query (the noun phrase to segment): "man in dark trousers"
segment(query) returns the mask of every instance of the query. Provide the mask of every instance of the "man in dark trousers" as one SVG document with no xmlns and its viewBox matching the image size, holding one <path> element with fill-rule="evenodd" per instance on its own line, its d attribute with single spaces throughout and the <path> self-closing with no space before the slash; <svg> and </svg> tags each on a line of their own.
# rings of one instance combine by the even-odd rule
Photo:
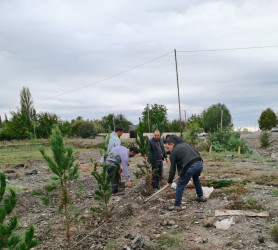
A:
<svg viewBox="0 0 278 250">
<path fill-rule="evenodd" d="M 114 170 L 115 172 L 114 178 L 111 183 L 113 185 L 112 192 L 114 194 L 118 193 L 118 188 L 120 177 L 120 173 L 123 171 L 124 174 L 126 179 L 127 185 L 130 189 L 132 186 L 130 179 L 130 176 L 128 166 L 128 162 L 129 158 L 134 157 L 137 153 L 138 155 L 138 148 L 133 146 L 128 149 L 126 147 L 122 146 L 117 146 L 112 148 L 106 160 L 106 164 L 111 166 L 110 167 L 107 172 L 111 174 Z M 122 167 L 120 167 L 120 164 L 122 164 Z"/>
<path fill-rule="evenodd" d="M 153 132 L 153 138 L 149 140 L 150 154 L 150 158 L 149 160 L 152 166 L 153 175 L 152 178 L 152 186 L 154 190 L 155 191 L 159 189 L 159 184 L 163 169 L 163 160 L 165 159 L 167 163 L 168 161 L 167 154 L 166 154 L 163 141 L 160 137 L 160 132 L 161 131 L 157 130 Z"/>
<path fill-rule="evenodd" d="M 198 201 L 206 201 L 206 199 L 203 195 L 202 185 L 200 181 L 199 177 L 203 169 L 203 162 L 201 157 L 199 153 L 191 146 L 186 142 L 177 144 L 175 140 L 167 140 L 166 147 L 169 152 L 170 150 L 170 160 L 171 164 L 167 186 L 170 187 L 173 181 L 176 171 L 176 167 L 178 172 L 179 178 L 176 189 L 176 194 L 175 203 L 171 210 L 181 210 L 181 205 L 182 197 L 184 189 L 192 177 L 195 187 L 197 196 L 196 199 Z"/>
</svg>

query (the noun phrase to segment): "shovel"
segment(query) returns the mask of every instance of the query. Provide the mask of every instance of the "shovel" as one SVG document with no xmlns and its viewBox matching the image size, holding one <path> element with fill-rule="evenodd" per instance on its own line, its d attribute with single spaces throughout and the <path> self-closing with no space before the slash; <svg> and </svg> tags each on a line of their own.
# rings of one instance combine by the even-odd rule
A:
<svg viewBox="0 0 278 250">
<path fill-rule="evenodd" d="M 126 186 L 125 184 L 127 183 L 121 181 L 121 171 L 120 173 L 119 186 L 118 184 L 119 189 L 123 189 L 124 190 Z"/>
<path fill-rule="evenodd" d="M 161 192 L 167 188 L 167 185 L 165 185 L 165 186 L 152 195 L 144 201 L 145 203 Z M 177 177 L 172 181 L 174 182 L 178 180 L 179 176 Z"/>
</svg>

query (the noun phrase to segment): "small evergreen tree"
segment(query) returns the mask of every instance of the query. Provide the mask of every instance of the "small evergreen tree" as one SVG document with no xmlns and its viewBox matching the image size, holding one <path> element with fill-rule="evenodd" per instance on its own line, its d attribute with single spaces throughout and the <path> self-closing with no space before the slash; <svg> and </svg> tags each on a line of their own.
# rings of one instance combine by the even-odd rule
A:
<svg viewBox="0 0 278 250">
<path fill-rule="evenodd" d="M 69 206 L 72 202 L 72 198 L 68 191 L 68 186 L 69 182 L 73 180 L 77 180 L 79 176 L 79 165 L 77 164 L 74 165 L 74 160 L 73 151 L 71 147 L 65 147 L 62 134 L 57 125 L 52 129 L 52 133 L 50 138 L 51 142 L 51 149 L 53 154 L 53 158 L 49 157 L 45 152 L 45 149 L 42 147 L 39 149 L 44 159 L 48 165 L 50 169 L 54 174 L 54 178 L 51 178 L 55 181 L 51 184 L 46 186 L 45 189 L 46 192 L 35 192 L 34 195 L 41 196 L 43 201 L 45 205 L 49 203 L 50 192 L 56 189 L 60 189 L 61 193 L 60 198 L 60 209 L 64 209 L 65 213 L 66 227 L 66 235 L 68 244 L 68 248 L 70 248 L 70 221 Z"/>
<path fill-rule="evenodd" d="M 113 167 L 114 171 L 113 171 L 109 174 L 108 175 L 108 171 L 111 166 L 105 163 L 109 153 L 107 150 L 108 149 L 109 135 L 108 135 L 104 142 L 103 147 L 101 154 L 102 155 L 102 159 L 101 163 L 94 163 L 94 171 L 91 173 L 97 181 L 99 187 L 95 190 L 95 194 L 94 199 L 98 202 L 98 206 L 97 207 L 93 207 L 90 209 L 94 212 L 99 213 L 103 215 L 107 221 L 111 221 L 110 217 L 114 207 L 109 207 L 109 202 L 111 197 L 112 191 L 112 186 L 111 182 L 114 178 L 116 171 L 117 167 Z M 99 165 L 101 169 L 101 171 L 99 172 L 97 168 Z"/>
<path fill-rule="evenodd" d="M 266 147 L 270 145 L 270 134 L 266 131 L 262 131 L 264 132 L 261 132 L 259 139 L 260 139 L 260 143 L 261 147 Z"/>
<path fill-rule="evenodd" d="M 6 186 L 6 179 L 4 174 L 0 172 L 0 250 L 5 248 L 23 250 L 27 250 L 37 245 L 37 239 L 34 239 L 34 227 L 32 226 L 26 231 L 24 239 L 21 239 L 21 237 L 13 234 L 13 230 L 15 230 L 17 226 L 17 216 L 11 216 L 7 224 L 6 219 L 7 215 L 11 214 L 16 204 L 17 200 L 15 192 L 11 189 L 9 189 L 10 195 L 4 199 L 2 206 L 1 204 L 5 194 Z"/>
<path fill-rule="evenodd" d="M 144 129 L 145 131 L 144 123 L 141 123 L 141 119 L 137 128 L 137 135 L 139 138 L 140 139 L 136 138 L 136 143 L 138 144 L 140 153 L 143 158 L 143 163 L 142 165 L 140 164 L 136 166 L 140 169 L 135 174 L 136 177 L 139 178 L 143 176 L 145 177 L 145 185 L 146 189 L 150 192 L 152 191 L 152 187 L 151 183 L 152 179 L 152 174 L 156 174 L 154 173 L 152 173 L 152 169 L 151 165 L 148 161 L 148 157 L 150 160 L 150 154 L 149 141 L 148 137 L 143 135 Z"/>
<path fill-rule="evenodd" d="M 271 108 L 268 108 L 262 112 L 258 121 L 259 127 L 262 130 L 269 130 L 277 125 L 277 117 L 275 113 Z"/>
</svg>

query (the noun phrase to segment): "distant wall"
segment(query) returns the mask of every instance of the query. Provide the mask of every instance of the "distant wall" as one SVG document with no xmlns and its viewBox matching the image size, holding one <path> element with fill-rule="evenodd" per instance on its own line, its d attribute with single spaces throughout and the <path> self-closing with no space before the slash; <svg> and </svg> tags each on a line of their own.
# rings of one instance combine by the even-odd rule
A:
<svg viewBox="0 0 278 250">
<path fill-rule="evenodd" d="M 180 135 L 180 132 L 164 132 L 161 137 L 164 138 L 165 138 L 167 134 L 174 134 L 178 136 Z M 121 137 L 121 139 L 128 139 L 130 138 L 130 134 L 128 133 L 123 133 Z M 153 137 L 153 133 L 143 133 L 144 136 L 149 136 L 147 137 L 151 139 Z M 102 133 L 98 135 L 105 135 L 106 137 L 107 133 Z"/>
</svg>

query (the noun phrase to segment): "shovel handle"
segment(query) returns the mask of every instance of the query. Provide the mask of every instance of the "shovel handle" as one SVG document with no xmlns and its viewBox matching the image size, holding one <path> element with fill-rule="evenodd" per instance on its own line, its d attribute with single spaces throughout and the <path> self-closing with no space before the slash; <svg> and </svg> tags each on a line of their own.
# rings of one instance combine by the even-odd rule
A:
<svg viewBox="0 0 278 250">
<path fill-rule="evenodd" d="M 152 195 L 144 201 L 145 203 L 161 192 L 167 188 L 167 185 L 165 185 L 165 186 Z M 178 181 L 179 176 L 177 177 L 173 180 L 174 183 L 177 179 Z"/>
</svg>

